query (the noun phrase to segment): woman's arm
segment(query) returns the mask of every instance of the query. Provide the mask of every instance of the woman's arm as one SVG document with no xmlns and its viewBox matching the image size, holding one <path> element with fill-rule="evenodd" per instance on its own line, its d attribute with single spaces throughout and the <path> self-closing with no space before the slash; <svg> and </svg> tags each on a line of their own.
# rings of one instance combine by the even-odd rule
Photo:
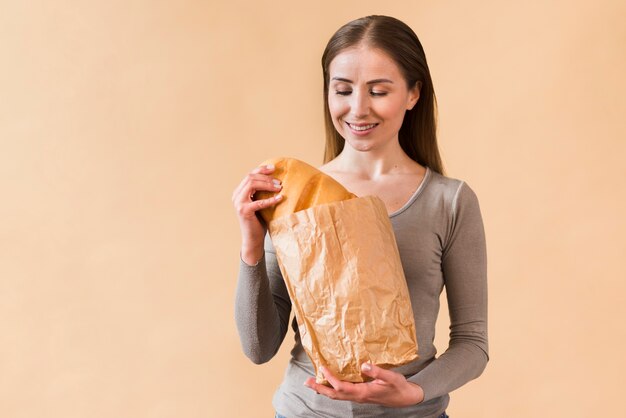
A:
<svg viewBox="0 0 626 418">
<path fill-rule="evenodd" d="M 425 368 L 407 380 L 421 386 L 424 391 L 424 401 L 441 396 L 458 388 L 482 373 L 489 359 L 488 350 L 487 315 L 487 260 L 484 228 L 477 197 L 473 191 L 466 183 L 459 188 L 453 207 L 451 234 L 446 244 L 442 258 L 442 267 L 447 295 L 450 318 L 450 340 L 448 349 Z"/>
<path fill-rule="evenodd" d="M 235 318 L 243 350 L 252 361 L 258 364 L 269 361 L 276 353 L 286 334 L 291 305 L 275 256 L 272 252 L 263 250 L 266 237 L 266 229 L 257 216 L 257 211 L 277 204 L 282 199 L 280 194 L 267 199 L 253 200 L 254 194 L 258 191 L 268 191 L 277 192 L 282 188 L 280 182 L 271 176 L 275 169 L 273 165 L 258 166 L 245 176 L 233 193 L 232 200 L 238 217 L 242 238 L 239 275 L 236 293 L 235 310 Z"/>
<path fill-rule="evenodd" d="M 287 332 L 291 306 L 290 299 L 276 260 L 275 254 L 266 250 L 264 255 L 256 265 L 250 266 L 240 259 L 240 265 L 235 304 L 235 318 L 239 335 L 243 350 L 247 357 L 256 364 L 261 364 L 270 360 L 277 352 Z"/>
</svg>

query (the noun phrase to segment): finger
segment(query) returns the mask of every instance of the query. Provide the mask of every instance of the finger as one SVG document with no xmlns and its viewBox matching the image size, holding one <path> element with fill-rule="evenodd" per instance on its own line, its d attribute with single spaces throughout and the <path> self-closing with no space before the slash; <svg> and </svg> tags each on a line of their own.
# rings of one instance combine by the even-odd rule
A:
<svg viewBox="0 0 626 418">
<path fill-rule="evenodd" d="M 251 212 L 255 212 L 277 204 L 281 201 L 283 197 L 280 193 L 270 198 L 258 200 L 253 201 L 245 206 L 247 208 L 244 211 L 250 210 Z"/>
<path fill-rule="evenodd" d="M 275 167 L 272 165 L 264 165 L 255 168 L 245 176 L 239 184 L 235 189 L 233 196 L 237 195 L 246 185 L 250 180 L 255 179 L 266 180 L 270 182 L 275 179 L 268 175 L 275 171 Z"/>
<path fill-rule="evenodd" d="M 275 170 L 275 166 L 272 164 L 269 164 L 265 165 L 261 165 L 252 170 L 251 173 L 260 173 L 267 174 L 272 172 Z"/>
<path fill-rule="evenodd" d="M 253 200 L 254 195 L 257 191 L 278 192 L 282 189 L 282 185 L 278 181 L 268 180 L 251 180 L 241 189 L 235 192 L 233 197 L 233 201 L 236 205 L 238 201 L 239 202 L 249 202 Z"/>
<path fill-rule="evenodd" d="M 282 185 L 281 185 L 279 180 L 274 179 L 264 180 L 257 180 L 255 179 L 250 182 L 245 190 L 248 197 L 252 197 L 257 191 L 261 191 L 276 192 L 282 189 Z"/>
<path fill-rule="evenodd" d="M 313 377 L 310 377 L 305 380 L 304 385 L 305 386 L 313 390 L 317 393 L 319 394 L 319 392 L 317 390 L 317 385 L 318 385 Z"/>
<path fill-rule="evenodd" d="M 339 393 L 335 390 L 324 385 L 316 383 L 314 378 L 309 378 L 305 381 L 304 385 L 315 391 L 317 393 L 326 396 L 331 399 L 340 400 L 338 399 L 343 399 Z"/>
<path fill-rule="evenodd" d="M 282 185 L 280 180 L 267 175 L 261 174 L 256 174 L 250 173 L 245 177 L 234 191 L 234 195 L 237 196 L 245 190 L 249 192 L 251 188 L 255 188 L 263 190 L 267 190 L 272 191 L 277 190 L 274 186 Z"/>
<path fill-rule="evenodd" d="M 391 382 L 395 381 L 397 377 L 397 373 L 389 370 L 384 369 L 372 363 L 367 362 L 362 364 L 361 369 L 363 374 L 381 382 Z"/>
<path fill-rule="evenodd" d="M 326 367 L 322 366 L 320 368 L 325 378 L 326 378 L 333 388 L 339 390 L 343 388 L 345 382 L 343 382 L 332 374 Z"/>
<path fill-rule="evenodd" d="M 256 218 L 255 212 L 275 205 L 282 201 L 283 197 L 280 193 L 276 195 L 266 199 L 262 199 L 254 201 L 250 201 L 247 203 L 240 203 L 235 204 L 238 215 L 241 219 Z"/>
<path fill-rule="evenodd" d="M 282 185 L 276 182 L 260 180 L 252 180 L 232 198 L 234 202 L 248 203 L 254 200 L 254 194 L 260 191 L 272 193 L 272 192 L 277 193 L 282 189 Z"/>
<path fill-rule="evenodd" d="M 353 383 L 340 380 L 326 369 L 325 367 L 320 368 L 326 379 L 333 387 L 329 387 L 321 384 L 317 384 L 314 378 L 310 378 L 305 381 L 305 385 L 320 394 L 322 394 L 332 399 L 341 400 L 346 400 L 362 403 L 367 401 L 370 397 L 371 389 L 369 385 L 365 383 Z"/>
</svg>

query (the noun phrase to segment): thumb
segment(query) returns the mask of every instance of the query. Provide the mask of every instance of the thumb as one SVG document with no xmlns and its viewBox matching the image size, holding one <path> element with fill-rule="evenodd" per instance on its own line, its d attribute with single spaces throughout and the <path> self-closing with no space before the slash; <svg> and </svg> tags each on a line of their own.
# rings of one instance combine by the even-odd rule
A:
<svg viewBox="0 0 626 418">
<path fill-rule="evenodd" d="M 384 369 L 370 362 L 362 363 L 361 370 L 363 374 L 376 379 L 388 382 L 388 381 L 392 380 L 394 376 L 394 372 Z"/>
</svg>

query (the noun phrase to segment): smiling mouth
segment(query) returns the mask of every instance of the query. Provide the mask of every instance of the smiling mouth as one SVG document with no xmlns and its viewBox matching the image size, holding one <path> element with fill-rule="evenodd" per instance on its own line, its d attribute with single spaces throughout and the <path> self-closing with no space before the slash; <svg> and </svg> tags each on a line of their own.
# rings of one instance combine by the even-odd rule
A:
<svg viewBox="0 0 626 418">
<path fill-rule="evenodd" d="M 375 127 L 379 124 L 378 123 L 362 124 L 352 124 L 348 122 L 345 123 L 353 130 L 356 131 L 366 131 Z"/>
</svg>

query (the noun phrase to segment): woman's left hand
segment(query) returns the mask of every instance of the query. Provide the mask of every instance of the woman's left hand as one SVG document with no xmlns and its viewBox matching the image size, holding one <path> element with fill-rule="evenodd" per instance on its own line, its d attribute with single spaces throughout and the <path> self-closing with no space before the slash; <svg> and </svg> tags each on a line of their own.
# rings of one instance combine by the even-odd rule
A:
<svg viewBox="0 0 626 418">
<path fill-rule="evenodd" d="M 346 400 L 361 403 L 372 403 L 392 407 L 401 407 L 413 405 L 422 402 L 424 398 L 424 392 L 419 385 L 409 382 L 402 374 L 381 368 L 369 363 L 364 363 L 361 369 L 363 374 L 372 377 L 373 381 L 362 383 L 353 383 L 340 380 L 324 367 L 320 369 L 332 387 L 327 386 L 316 383 L 314 378 L 308 378 L 304 384 L 318 393 L 336 400 Z"/>
</svg>

